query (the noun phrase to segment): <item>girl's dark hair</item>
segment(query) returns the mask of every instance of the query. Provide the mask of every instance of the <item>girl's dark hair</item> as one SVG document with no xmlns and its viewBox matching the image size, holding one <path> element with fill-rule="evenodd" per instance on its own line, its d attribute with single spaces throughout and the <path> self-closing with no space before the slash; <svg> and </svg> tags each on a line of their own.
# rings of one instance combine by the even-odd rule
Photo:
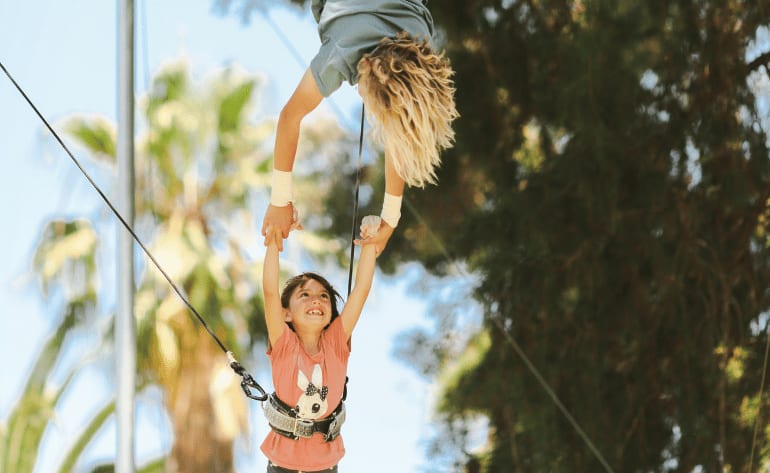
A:
<svg viewBox="0 0 770 473">
<path fill-rule="evenodd" d="M 304 287 L 307 282 L 312 279 L 320 283 L 329 294 L 332 312 L 330 323 L 336 319 L 339 315 L 338 305 L 338 301 L 341 301 L 341 296 L 328 281 L 322 276 L 316 273 L 310 272 L 304 272 L 287 280 L 281 294 L 281 304 L 283 308 L 288 308 L 290 299 L 295 289 Z M 289 325 L 293 331 L 294 329 L 290 322 Z"/>
</svg>

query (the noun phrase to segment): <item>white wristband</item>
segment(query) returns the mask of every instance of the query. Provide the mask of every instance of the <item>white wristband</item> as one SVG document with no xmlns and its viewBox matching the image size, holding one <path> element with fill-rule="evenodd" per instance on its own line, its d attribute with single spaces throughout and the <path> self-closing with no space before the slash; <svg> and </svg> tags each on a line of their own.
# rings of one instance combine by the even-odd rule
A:
<svg viewBox="0 0 770 473">
<path fill-rule="evenodd" d="M 294 201 L 293 196 L 292 173 L 290 172 L 273 169 L 272 176 L 272 182 L 270 203 L 274 206 L 283 207 Z"/>
<path fill-rule="evenodd" d="M 383 201 L 383 205 L 381 213 L 381 217 L 390 227 L 396 228 L 401 215 L 401 207 L 403 196 L 396 196 L 385 192 Z"/>
</svg>

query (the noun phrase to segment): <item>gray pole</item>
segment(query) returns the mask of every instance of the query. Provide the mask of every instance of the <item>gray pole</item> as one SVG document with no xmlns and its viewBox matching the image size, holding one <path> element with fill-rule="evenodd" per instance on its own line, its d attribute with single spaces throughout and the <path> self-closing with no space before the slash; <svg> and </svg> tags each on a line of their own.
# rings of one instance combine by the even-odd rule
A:
<svg viewBox="0 0 770 473">
<path fill-rule="evenodd" d="M 118 226 L 117 259 L 118 298 L 116 316 L 116 357 L 118 381 L 116 401 L 117 433 L 117 448 L 116 473 L 133 473 L 135 469 L 134 454 L 134 397 L 136 377 L 136 333 L 134 317 L 134 276 L 133 255 L 134 243 L 129 232 Z M 134 0 L 119 0 L 117 12 L 118 31 L 117 46 L 117 69 L 118 95 L 117 99 L 118 131 L 117 155 L 118 165 L 118 203 L 121 213 L 128 224 L 133 226 L 134 215 Z"/>
</svg>

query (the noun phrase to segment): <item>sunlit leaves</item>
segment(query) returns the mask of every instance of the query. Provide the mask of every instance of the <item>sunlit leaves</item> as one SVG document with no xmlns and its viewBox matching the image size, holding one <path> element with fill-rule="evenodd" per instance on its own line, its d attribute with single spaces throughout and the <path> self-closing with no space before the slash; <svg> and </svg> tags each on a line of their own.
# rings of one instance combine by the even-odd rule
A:
<svg viewBox="0 0 770 473">
<path fill-rule="evenodd" d="M 73 470 L 77 461 L 90 442 L 115 411 L 115 401 L 110 401 L 94 414 L 90 421 L 84 428 L 79 437 L 75 438 L 73 443 L 66 455 L 59 468 L 59 473 L 66 473 Z"/>
<path fill-rule="evenodd" d="M 69 221 L 56 220 L 47 224 L 43 232 L 34 256 L 34 266 L 39 275 L 42 287 L 45 292 L 55 282 L 61 284 L 70 299 L 89 297 L 93 297 L 95 289 L 95 253 L 97 242 L 95 232 L 89 223 L 83 220 Z"/>
<path fill-rule="evenodd" d="M 113 123 L 102 117 L 98 117 L 90 120 L 83 117 L 76 117 L 69 120 L 66 126 L 67 132 L 76 138 L 80 144 L 86 147 L 95 159 L 104 160 L 109 163 L 114 163 L 116 158 L 116 153 L 117 131 Z"/>
<path fill-rule="evenodd" d="M 51 379 L 55 367 L 61 356 L 68 334 L 75 325 L 79 312 L 70 306 L 56 328 L 43 346 L 28 375 L 25 387 L 20 397 L 12 407 L 8 417 L 0 429 L 0 472 L 32 473 L 37 462 L 37 455 L 44 435 L 53 420 L 58 401 L 65 392 L 76 374 L 76 370 L 71 370 L 57 386 Z M 72 463 L 95 433 L 95 429 L 87 428 L 80 433 L 77 441 L 69 448 L 63 465 Z M 99 414 L 93 420 L 98 424 Z"/>
<path fill-rule="evenodd" d="M 255 84 L 253 81 L 246 81 L 238 85 L 227 93 L 220 103 L 218 117 L 218 133 L 231 133 L 239 130 L 241 124 L 244 117 L 243 113 L 247 105 L 252 101 Z"/>
<path fill-rule="evenodd" d="M 445 413 L 456 414 L 462 413 L 461 404 L 455 403 L 453 399 L 455 392 L 467 392 L 467 378 L 468 373 L 477 370 L 488 355 L 489 350 L 492 349 L 492 339 L 487 331 L 481 331 L 469 341 L 464 352 L 455 360 L 451 360 L 449 364 L 444 368 L 440 379 L 440 383 L 443 391 L 439 399 L 438 410 Z M 461 389 L 459 384 L 466 384 L 465 388 Z M 494 377 L 494 373 L 490 374 Z"/>
</svg>

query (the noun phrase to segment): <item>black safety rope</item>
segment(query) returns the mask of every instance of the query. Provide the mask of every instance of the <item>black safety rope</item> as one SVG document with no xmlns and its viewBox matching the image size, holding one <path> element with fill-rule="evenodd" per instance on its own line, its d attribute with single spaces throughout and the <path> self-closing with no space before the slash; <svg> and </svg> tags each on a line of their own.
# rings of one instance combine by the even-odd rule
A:
<svg viewBox="0 0 770 473">
<path fill-rule="evenodd" d="M 358 156 L 358 163 L 356 173 L 356 178 L 353 211 L 352 224 L 351 239 L 350 256 L 347 294 L 349 298 L 352 289 L 353 267 L 355 248 L 354 241 L 356 237 L 358 208 L 361 172 L 362 166 L 362 154 L 364 130 L 365 109 L 362 103 Z"/>
<path fill-rule="evenodd" d="M 161 273 L 184 303 L 227 356 L 229 365 L 236 373 L 242 377 L 241 386 L 245 394 L 250 398 L 259 401 L 267 401 L 267 395 L 265 391 L 243 367 L 235 358 L 232 352 L 228 350 L 174 282 L 143 243 L 132 228 L 91 177 L 65 144 L 58 134 L 5 67 L 0 60 L 0 67 L 29 105 L 34 111 L 98 194 L 129 233 L 154 265 Z M 252 388 L 259 391 L 260 395 L 253 394 Z"/>
<path fill-rule="evenodd" d="M 356 229 L 361 175 L 362 163 L 362 155 L 364 131 L 365 109 L 362 103 L 359 139 L 358 162 L 356 172 L 356 179 L 354 197 L 352 222 L 351 239 L 347 296 L 348 298 L 352 290 L 353 271 L 355 248 Z M 346 376 L 345 384 L 343 390 L 342 402 L 346 400 L 348 393 L 347 385 L 350 378 Z"/>
</svg>

